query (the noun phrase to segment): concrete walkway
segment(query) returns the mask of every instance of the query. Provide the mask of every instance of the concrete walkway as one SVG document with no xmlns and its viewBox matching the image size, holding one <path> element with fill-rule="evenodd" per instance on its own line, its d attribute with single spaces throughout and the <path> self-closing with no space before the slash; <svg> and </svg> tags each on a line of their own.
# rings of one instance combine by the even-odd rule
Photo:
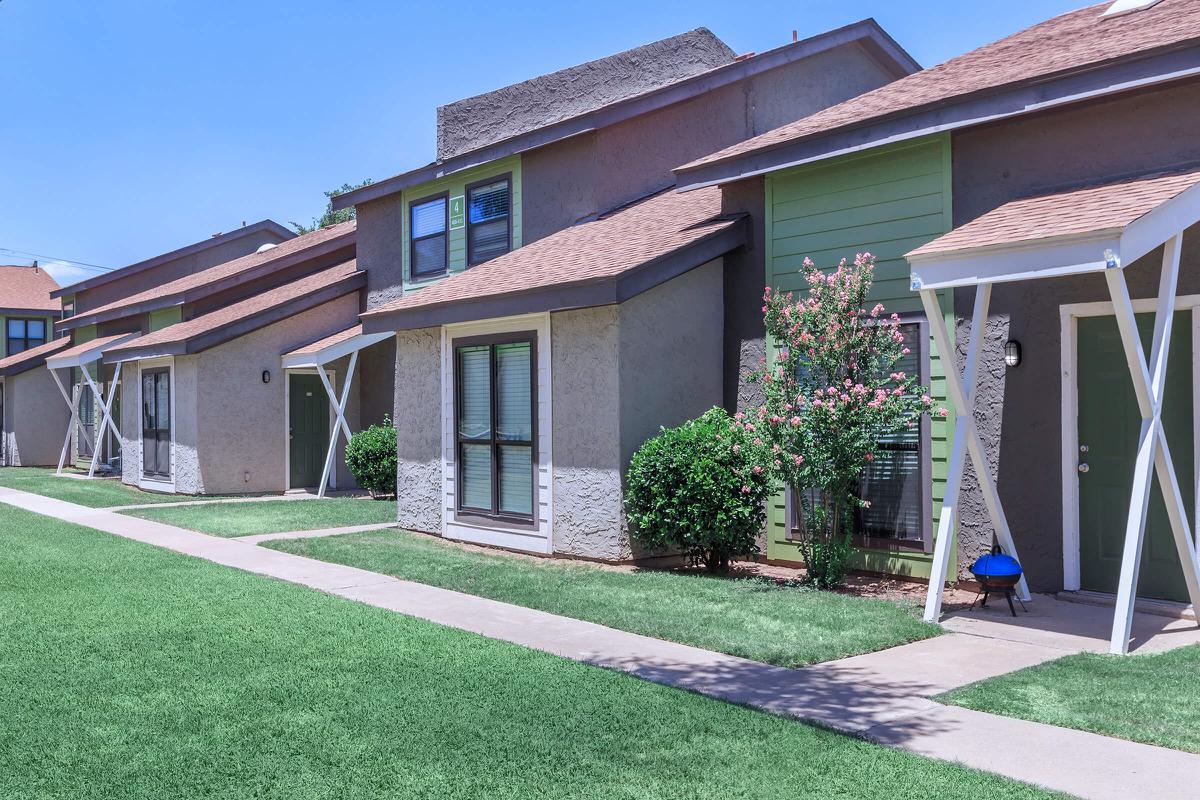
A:
<svg viewBox="0 0 1200 800">
<path fill-rule="evenodd" d="M 1056 727 L 943 706 L 928 698 L 947 689 L 1059 657 L 1072 650 L 1047 643 L 958 632 L 885 651 L 796 670 L 784 669 L 460 593 L 404 581 L 360 569 L 322 562 L 259 547 L 244 540 L 213 537 L 171 526 L 0 487 L 0 502 L 246 571 L 308 586 L 331 594 L 586 663 L 622 670 L 642 678 L 789 717 L 810 721 L 925 756 L 952 761 L 1085 798 L 1153 800 L 1194 797 L 1200 756 Z"/>
<path fill-rule="evenodd" d="M 291 539 L 317 538 L 398 528 L 397 523 L 375 523 L 313 530 L 258 534 L 239 537 L 231 537 L 239 541 L 254 544 L 269 541 Z"/>
</svg>

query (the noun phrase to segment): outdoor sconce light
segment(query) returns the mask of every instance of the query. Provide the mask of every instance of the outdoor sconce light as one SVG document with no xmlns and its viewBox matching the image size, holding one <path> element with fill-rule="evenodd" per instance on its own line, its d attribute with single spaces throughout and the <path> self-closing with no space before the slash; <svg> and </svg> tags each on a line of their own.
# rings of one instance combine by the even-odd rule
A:
<svg viewBox="0 0 1200 800">
<path fill-rule="evenodd" d="M 1004 346 L 1004 360 L 1006 365 L 1013 368 L 1017 367 L 1021 362 L 1021 346 L 1018 341 L 1009 339 Z"/>
<path fill-rule="evenodd" d="M 270 370 L 263 370 L 261 376 L 263 384 L 269 384 L 271 379 L 271 374 Z"/>
</svg>

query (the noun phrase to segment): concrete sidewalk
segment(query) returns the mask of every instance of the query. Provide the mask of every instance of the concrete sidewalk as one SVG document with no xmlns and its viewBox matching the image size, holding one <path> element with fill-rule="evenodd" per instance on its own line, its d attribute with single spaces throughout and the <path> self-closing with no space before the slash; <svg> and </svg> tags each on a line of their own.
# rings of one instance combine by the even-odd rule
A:
<svg viewBox="0 0 1200 800">
<path fill-rule="evenodd" d="M 884 651 L 795 670 L 784 669 L 533 610 L 259 547 L 244 540 L 214 537 L 155 522 L 0 487 L 0 502 L 246 571 L 308 586 L 331 594 L 586 663 L 622 670 L 644 679 L 822 725 L 922 755 L 951 761 L 1086 798 L 1125 800 L 1133 795 L 1141 800 L 1194 797 L 1200 756 L 1046 725 L 942 706 L 928 698 L 951 688 L 1053 659 L 1072 651 L 1049 643 L 957 633 Z"/>
</svg>

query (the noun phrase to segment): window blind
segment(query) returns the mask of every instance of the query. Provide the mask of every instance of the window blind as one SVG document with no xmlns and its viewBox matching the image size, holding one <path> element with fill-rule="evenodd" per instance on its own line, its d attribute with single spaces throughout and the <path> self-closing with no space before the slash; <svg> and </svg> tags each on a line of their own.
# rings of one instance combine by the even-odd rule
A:
<svg viewBox="0 0 1200 800">
<path fill-rule="evenodd" d="M 415 278 L 444 272 L 447 267 L 446 198 L 442 197 L 410 207 L 410 235 L 411 239 L 410 274 Z"/>
<path fill-rule="evenodd" d="M 491 259 L 510 251 L 509 235 L 510 189 L 508 179 L 469 189 L 468 195 L 468 240 L 469 264 L 474 265 Z"/>
</svg>

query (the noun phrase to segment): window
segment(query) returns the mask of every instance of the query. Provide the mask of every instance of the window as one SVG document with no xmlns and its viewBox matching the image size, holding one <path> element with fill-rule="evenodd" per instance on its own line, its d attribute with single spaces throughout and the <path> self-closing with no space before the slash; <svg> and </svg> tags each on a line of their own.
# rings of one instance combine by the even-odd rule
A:
<svg viewBox="0 0 1200 800">
<path fill-rule="evenodd" d="M 924 461 L 927 454 L 926 434 L 928 422 L 924 418 L 916 426 L 881 439 L 873 460 L 864 471 L 859 495 L 871 505 L 858 511 L 855 531 L 867 539 L 877 538 L 924 546 L 926 539 L 926 502 Z M 897 364 L 896 369 L 916 378 L 918 383 L 928 383 L 925 355 L 927 338 L 922 323 L 902 323 L 901 329 L 910 352 Z"/>
<path fill-rule="evenodd" d="M 410 229 L 411 233 L 410 256 L 410 277 L 414 280 L 442 274 L 446 272 L 448 251 L 447 242 L 448 209 L 445 195 L 413 203 L 410 207 Z"/>
<path fill-rule="evenodd" d="M 534 518 L 535 445 L 536 349 L 533 334 L 525 333 L 455 341 L 457 508 L 461 513 L 529 524 Z"/>
<path fill-rule="evenodd" d="M 35 319 L 8 318 L 6 324 L 7 346 L 7 355 L 13 355 L 46 343 L 47 327 L 44 319 Z"/>
<path fill-rule="evenodd" d="M 91 387 L 80 374 L 78 383 L 79 389 L 78 422 L 80 430 L 77 440 L 77 455 L 81 458 L 90 458 L 94 453 L 95 431 L 95 411 L 96 399 Z M 72 378 L 74 379 L 76 373 L 72 369 Z"/>
<path fill-rule="evenodd" d="M 468 266 L 479 264 L 506 253 L 511 249 L 510 206 L 510 180 L 505 178 L 467 187 L 467 232 Z"/>
<path fill-rule="evenodd" d="M 170 399 L 170 372 L 168 368 L 143 370 L 141 374 L 142 438 L 142 458 L 143 474 L 149 478 L 170 478 L 170 430 L 171 422 Z"/>
<path fill-rule="evenodd" d="M 929 440 L 928 420 L 924 416 L 915 427 L 884 437 L 879 443 L 872 461 L 864 471 L 858 495 L 871 505 L 856 512 L 854 527 L 857 545 L 869 547 L 891 546 L 906 549 L 928 549 L 931 543 Z M 928 335 L 924 321 L 902 322 L 901 329 L 910 352 L 894 368 L 916 378 L 918 384 L 926 385 L 930 382 L 926 346 Z M 803 531 L 802 503 L 796 492 L 788 492 L 790 535 Z"/>
</svg>

